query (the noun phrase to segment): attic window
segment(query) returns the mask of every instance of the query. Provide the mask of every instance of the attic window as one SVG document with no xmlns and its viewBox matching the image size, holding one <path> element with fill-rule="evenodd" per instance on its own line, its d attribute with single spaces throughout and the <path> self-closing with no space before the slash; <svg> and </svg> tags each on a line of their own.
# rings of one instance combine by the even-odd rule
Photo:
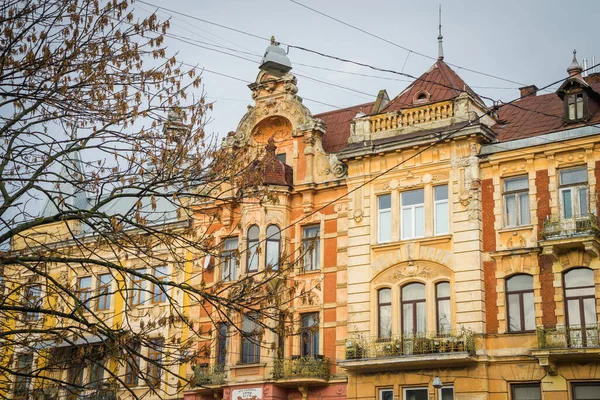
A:
<svg viewBox="0 0 600 400">
<path fill-rule="evenodd" d="M 567 119 L 571 121 L 575 121 L 579 120 L 584 119 L 584 95 L 585 94 L 581 93 L 574 94 L 568 95 L 565 98 L 567 110 Z"/>
<path fill-rule="evenodd" d="M 417 93 L 414 98 L 414 103 L 423 103 L 428 101 L 429 99 L 429 94 L 425 91 L 421 91 Z"/>
</svg>

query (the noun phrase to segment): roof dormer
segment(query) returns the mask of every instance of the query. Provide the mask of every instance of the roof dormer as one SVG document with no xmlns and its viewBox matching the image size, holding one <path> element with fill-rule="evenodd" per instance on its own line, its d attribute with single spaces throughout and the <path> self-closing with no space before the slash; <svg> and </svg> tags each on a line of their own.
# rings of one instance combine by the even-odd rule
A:
<svg viewBox="0 0 600 400">
<path fill-rule="evenodd" d="M 564 105 L 564 112 L 563 117 L 566 124 L 587 121 L 595 112 L 598 108 L 598 95 L 581 76 L 583 69 L 576 59 L 576 50 L 573 53 L 573 59 L 567 70 L 569 77 L 563 83 L 556 92 L 563 101 Z"/>
</svg>

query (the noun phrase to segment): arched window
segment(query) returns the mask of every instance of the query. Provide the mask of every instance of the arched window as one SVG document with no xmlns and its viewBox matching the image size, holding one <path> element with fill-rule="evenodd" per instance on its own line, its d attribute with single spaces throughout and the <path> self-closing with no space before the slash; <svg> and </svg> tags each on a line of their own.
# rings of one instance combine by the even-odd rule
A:
<svg viewBox="0 0 600 400">
<path fill-rule="evenodd" d="M 569 271 L 564 274 L 565 305 L 567 324 L 569 328 L 569 345 L 574 347 L 587 346 L 587 340 L 586 327 L 596 329 L 597 320 L 595 295 L 594 274 L 592 270 L 587 268 L 577 268 Z"/>
<path fill-rule="evenodd" d="M 436 305 L 437 333 L 441 335 L 445 334 L 449 334 L 451 330 L 451 318 L 450 295 L 450 286 L 449 282 L 441 282 L 436 285 Z"/>
<path fill-rule="evenodd" d="M 523 274 L 518 274 L 506 279 L 507 312 L 508 316 L 508 329 L 510 332 L 533 331 L 536 325 L 535 320 L 534 301 L 533 278 L 531 275 Z"/>
<path fill-rule="evenodd" d="M 383 288 L 378 291 L 378 334 L 380 339 L 387 339 L 391 338 L 392 332 L 392 312 L 391 293 L 391 289 L 387 288 Z"/>
<path fill-rule="evenodd" d="M 279 266 L 279 262 L 281 245 L 281 233 L 279 227 L 275 225 L 268 225 L 266 233 L 266 262 L 265 264 L 267 268 L 271 268 L 273 271 L 278 270 Z"/>
<path fill-rule="evenodd" d="M 258 271 L 259 258 L 258 257 L 258 248 L 259 230 L 258 226 L 254 225 L 248 229 L 247 240 L 247 272 L 254 272 Z"/>
<path fill-rule="evenodd" d="M 425 290 L 425 285 L 421 283 L 410 283 L 403 287 L 401 291 L 402 319 L 402 330 L 404 335 L 409 335 L 424 334 L 426 330 L 426 313 Z"/>
</svg>

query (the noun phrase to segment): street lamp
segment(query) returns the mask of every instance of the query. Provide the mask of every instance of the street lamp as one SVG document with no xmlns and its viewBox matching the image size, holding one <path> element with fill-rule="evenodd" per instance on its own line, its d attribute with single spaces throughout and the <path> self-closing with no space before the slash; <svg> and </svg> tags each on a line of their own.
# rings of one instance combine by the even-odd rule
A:
<svg viewBox="0 0 600 400">
<path fill-rule="evenodd" d="M 443 387 L 443 384 L 441 380 L 437 375 L 434 379 L 432 384 L 434 388 L 439 389 Z"/>
<path fill-rule="evenodd" d="M 279 43 L 275 41 L 273 35 L 271 38 L 271 44 L 267 48 L 259 66 L 259 69 L 271 75 L 279 78 L 292 69 L 291 63 L 284 48 L 279 47 Z"/>
</svg>

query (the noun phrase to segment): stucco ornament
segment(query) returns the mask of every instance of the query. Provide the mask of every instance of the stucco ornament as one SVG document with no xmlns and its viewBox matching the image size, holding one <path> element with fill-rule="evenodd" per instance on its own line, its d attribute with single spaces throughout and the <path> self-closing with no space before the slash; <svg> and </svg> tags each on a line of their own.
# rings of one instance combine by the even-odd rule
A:
<svg viewBox="0 0 600 400">
<path fill-rule="evenodd" d="M 425 266 L 416 264 L 411 260 L 409 260 L 408 265 L 403 269 L 395 272 L 391 274 L 391 280 L 398 281 L 407 278 L 419 276 L 426 277 L 430 276 L 432 273 L 431 269 Z"/>
<path fill-rule="evenodd" d="M 348 168 L 346 164 L 338 160 L 336 154 L 330 154 L 328 157 L 329 168 L 325 169 L 324 174 L 333 174 L 337 178 L 344 178 L 347 174 Z"/>
</svg>

